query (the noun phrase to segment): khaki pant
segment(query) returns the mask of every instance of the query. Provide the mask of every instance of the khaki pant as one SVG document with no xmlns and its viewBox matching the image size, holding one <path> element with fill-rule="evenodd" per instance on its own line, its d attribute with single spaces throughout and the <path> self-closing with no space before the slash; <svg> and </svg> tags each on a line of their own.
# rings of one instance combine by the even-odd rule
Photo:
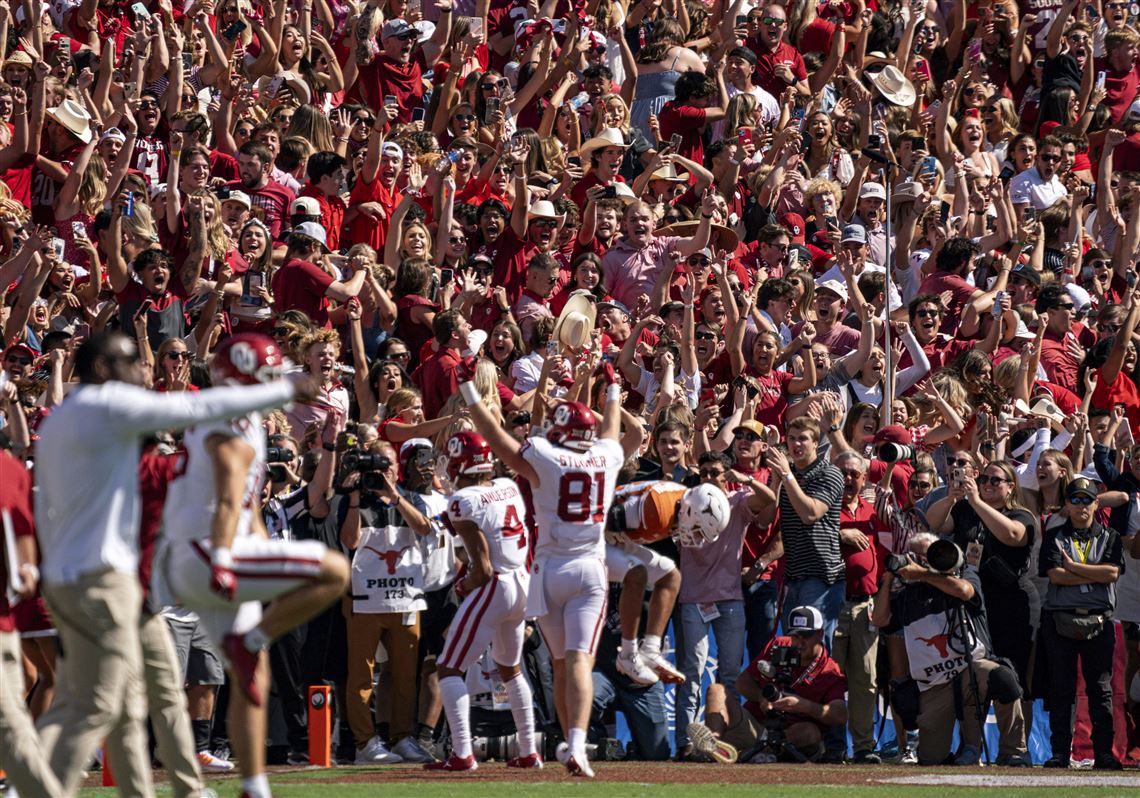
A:
<svg viewBox="0 0 1140 798">
<path fill-rule="evenodd" d="M 352 609 L 352 598 L 344 597 L 343 608 L 347 629 L 347 653 L 346 714 L 358 748 L 363 748 L 375 733 L 375 723 L 369 705 L 375 685 L 375 654 L 378 644 L 383 642 L 388 658 L 387 666 L 391 687 L 391 709 L 389 742 L 393 744 L 413 733 L 416 695 L 416 676 L 420 630 L 420 618 L 417 612 L 414 624 L 404 626 L 404 613 L 355 614 Z"/>
<path fill-rule="evenodd" d="M 160 757 L 167 771 L 175 798 L 186 798 L 197 795 L 202 787 L 195 743 L 186 704 L 184 681 L 174 646 L 165 620 L 161 615 L 144 616 L 140 629 L 140 635 L 148 709 Z"/>
<path fill-rule="evenodd" d="M 54 703 L 39 722 L 41 743 L 62 786 L 62 797 L 77 793 L 83 769 L 90 764 L 98 747 L 106 740 L 108 756 L 121 796 L 151 797 L 153 790 L 145 727 L 146 712 L 139 630 L 142 595 L 136 574 L 107 571 L 86 575 L 67 585 L 44 584 L 42 589 L 58 631 L 61 651 Z"/>
<path fill-rule="evenodd" d="M 976 697 L 971 689 L 969 673 L 963 672 L 954 682 L 936 685 L 920 694 L 918 761 L 920 765 L 937 765 L 942 763 L 949 754 L 955 718 L 955 690 L 960 690 L 962 710 L 960 733 L 962 743 L 981 749 L 981 730 L 977 722 Z M 1005 705 L 994 701 L 993 705 L 999 731 L 999 756 L 1010 756 L 1026 752 L 1026 735 L 1020 700 Z M 972 665 L 979 689 L 984 694 L 988 693 L 989 674 L 999 666 L 994 661 L 976 660 Z"/>
<path fill-rule="evenodd" d="M 833 641 L 832 656 L 840 666 L 847 679 L 848 726 L 855 752 L 875 750 L 874 715 L 877 697 L 876 690 L 876 667 L 878 652 L 878 630 L 871 625 L 872 600 L 867 598 L 856 601 L 846 601 L 839 618 Z"/>
<path fill-rule="evenodd" d="M 62 791 L 45 755 L 24 699 L 24 676 L 21 665 L 20 641 L 16 633 L 2 632 L 0 636 L 0 767 L 6 770 L 9 782 L 24 796 L 58 796 Z"/>
</svg>

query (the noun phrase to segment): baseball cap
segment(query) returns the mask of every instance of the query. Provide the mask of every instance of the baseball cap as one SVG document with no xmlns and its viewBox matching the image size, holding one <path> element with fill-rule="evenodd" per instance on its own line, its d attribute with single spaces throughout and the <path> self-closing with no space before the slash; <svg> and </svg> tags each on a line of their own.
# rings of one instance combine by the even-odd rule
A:
<svg viewBox="0 0 1140 798">
<path fill-rule="evenodd" d="M 384 24 L 382 31 L 382 39 L 387 39 L 392 37 L 411 38 L 419 38 L 419 31 L 402 18 L 396 18 L 388 21 Z"/>
<path fill-rule="evenodd" d="M 845 302 L 848 300 L 848 290 L 845 284 L 837 280 L 826 280 L 818 284 L 816 291 L 819 292 L 825 290 L 835 294 Z"/>
<path fill-rule="evenodd" d="M 883 185 L 876 182 L 867 182 L 860 188 L 859 199 L 874 198 L 886 200 L 886 193 Z"/>
<path fill-rule="evenodd" d="M 630 312 L 627 306 L 618 300 L 610 299 L 601 301 L 596 304 L 596 309 L 599 313 L 610 308 L 615 308 L 627 316 L 629 316 Z"/>
<path fill-rule="evenodd" d="M 867 244 L 866 230 L 862 225 L 856 224 L 848 224 L 843 229 L 841 243 L 856 242 L 863 244 Z"/>
<path fill-rule="evenodd" d="M 398 158 L 403 159 L 404 155 L 404 152 L 402 148 L 398 143 L 391 141 L 386 141 L 382 146 L 381 151 L 381 155 L 391 155 Z"/>
<path fill-rule="evenodd" d="M 320 204 L 314 197 L 297 197 L 291 205 L 290 214 L 295 215 L 300 214 L 321 217 Z M 234 199 L 231 193 L 231 199 Z"/>
<path fill-rule="evenodd" d="M 738 430 L 745 430 L 750 431 L 758 435 L 763 439 L 766 435 L 766 429 L 762 424 L 755 420 L 746 420 L 737 425 L 733 430 L 734 434 Z"/>
<path fill-rule="evenodd" d="M 238 190 L 230 190 L 227 196 L 221 198 L 221 202 L 236 202 L 243 205 L 248 210 L 252 208 L 252 203 L 250 197 L 245 192 Z"/>
<path fill-rule="evenodd" d="M 1010 276 L 1020 278 L 1037 287 L 1041 287 L 1041 277 L 1039 272 L 1027 264 L 1019 263 L 1012 270 Z"/>
<path fill-rule="evenodd" d="M 1066 490 L 1066 499 L 1071 499 L 1080 496 L 1085 496 L 1093 498 L 1097 498 L 1098 492 L 1094 483 L 1085 477 L 1076 477 L 1069 485 Z"/>
<path fill-rule="evenodd" d="M 913 436 L 904 426 L 891 424 L 883 427 L 875 433 L 871 442 L 876 444 L 886 442 L 904 445 L 911 445 L 913 442 Z"/>
<path fill-rule="evenodd" d="M 822 614 L 817 608 L 810 606 L 800 606 L 793 609 L 789 616 L 789 625 L 785 631 L 791 635 L 810 635 L 823 630 L 824 624 Z"/>
<path fill-rule="evenodd" d="M 118 141 L 125 144 L 126 136 L 118 127 L 111 127 L 104 131 L 99 138 L 100 143 L 110 140 Z"/>
<path fill-rule="evenodd" d="M 758 56 L 752 49 L 743 46 L 739 46 L 734 48 L 728 53 L 728 57 L 736 57 L 746 61 L 754 65 L 758 65 Z"/>
<path fill-rule="evenodd" d="M 1126 119 L 1132 121 L 1140 120 L 1140 99 L 1136 99 L 1130 106 L 1126 114 Z"/>
<path fill-rule="evenodd" d="M 293 227 L 290 232 L 293 235 L 302 235 L 317 241 L 326 252 L 328 251 L 327 244 L 327 235 L 324 227 L 316 222 L 304 222 Z"/>
<path fill-rule="evenodd" d="M 486 343 L 488 336 L 487 331 L 480 329 L 473 329 L 468 335 L 468 345 L 462 354 L 466 357 L 474 357 L 482 346 Z"/>
<path fill-rule="evenodd" d="M 799 244 L 804 244 L 805 240 L 805 222 L 801 215 L 793 213 L 786 213 L 779 217 L 777 223 L 787 229 L 794 243 Z"/>
<path fill-rule="evenodd" d="M 34 359 L 40 355 L 27 344 L 21 342 L 12 344 L 3 351 L 3 356 L 5 357 L 10 354 L 18 351 L 22 351 Z"/>
</svg>

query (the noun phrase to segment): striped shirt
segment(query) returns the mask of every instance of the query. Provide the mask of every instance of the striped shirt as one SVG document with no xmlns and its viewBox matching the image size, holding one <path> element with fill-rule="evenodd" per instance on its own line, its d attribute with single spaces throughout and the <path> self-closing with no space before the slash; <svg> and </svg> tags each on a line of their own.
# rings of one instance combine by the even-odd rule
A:
<svg viewBox="0 0 1140 798">
<path fill-rule="evenodd" d="M 844 487 L 844 479 L 841 471 L 821 456 L 804 470 L 794 470 L 797 482 L 808 497 L 825 502 L 828 508 L 826 513 L 813 523 L 805 523 L 796 512 L 785 489 L 780 492 L 780 525 L 784 547 L 785 579 L 791 581 L 818 579 L 832 585 L 844 578 L 844 567 L 839 544 L 840 510 Z"/>
</svg>

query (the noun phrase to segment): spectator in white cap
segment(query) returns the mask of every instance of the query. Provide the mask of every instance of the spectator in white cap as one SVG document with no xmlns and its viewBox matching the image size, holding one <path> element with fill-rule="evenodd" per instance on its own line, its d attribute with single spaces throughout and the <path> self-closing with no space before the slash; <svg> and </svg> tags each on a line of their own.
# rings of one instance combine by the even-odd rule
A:
<svg viewBox="0 0 1140 798">
<path fill-rule="evenodd" d="M 344 303 L 359 294 L 366 278 L 366 272 L 358 258 L 349 261 L 349 268 L 354 270 L 348 281 L 338 280 L 314 262 L 322 253 L 327 254 L 326 235 L 323 227 L 314 222 L 304 222 L 293 229 L 289 237 L 283 266 L 275 272 L 271 282 L 276 312 L 280 313 L 290 309 L 302 310 L 317 326 L 329 327 L 329 299 Z"/>
<path fill-rule="evenodd" d="M 815 343 L 825 345 L 834 356 L 841 356 L 853 350 L 859 344 L 860 332 L 841 323 L 846 315 L 846 306 L 849 296 L 848 288 L 842 278 L 821 280 L 816 287 L 815 296 L 816 319 L 814 323 L 816 331 Z"/>
<path fill-rule="evenodd" d="M 836 254 L 835 263 L 820 277 L 820 281 L 830 281 L 844 282 L 850 295 L 862 296 L 863 299 L 870 300 L 874 297 L 862 295 L 856 288 L 859 279 L 866 273 L 885 273 L 885 268 L 869 259 L 870 244 L 866 228 L 859 224 L 847 224 L 843 229 L 840 246 Z M 903 303 L 897 287 L 892 280 L 889 295 L 889 306 L 892 313 L 902 308 Z"/>
<path fill-rule="evenodd" d="M 403 196 L 396 183 L 403 168 L 404 151 L 396 142 L 385 142 L 383 132 L 396 116 L 396 107 L 389 105 L 381 109 L 370 132 L 363 166 L 357 173 L 344 218 L 344 231 L 346 239 L 356 243 L 366 243 L 379 253 L 384 251 L 390 219 Z"/>
<path fill-rule="evenodd" d="M 128 137 L 118 127 L 112 127 L 107 129 L 101 134 L 97 150 L 98 154 L 102 157 L 108 167 L 113 167 L 119 154 L 122 150 Z"/>
<path fill-rule="evenodd" d="M 848 219 L 851 224 L 858 224 L 864 228 L 868 251 L 865 257 L 880 267 L 886 266 L 887 237 L 891 234 L 887 227 L 886 212 L 886 192 L 883 185 L 877 182 L 866 182 L 861 184 L 857 178 L 848 185 L 841 211 L 843 218 Z"/>
<path fill-rule="evenodd" d="M 237 237 L 246 223 L 250 219 L 252 204 L 250 197 L 243 191 L 223 188 L 219 188 L 216 192 L 221 205 L 221 215 L 223 223 L 233 237 Z"/>
</svg>

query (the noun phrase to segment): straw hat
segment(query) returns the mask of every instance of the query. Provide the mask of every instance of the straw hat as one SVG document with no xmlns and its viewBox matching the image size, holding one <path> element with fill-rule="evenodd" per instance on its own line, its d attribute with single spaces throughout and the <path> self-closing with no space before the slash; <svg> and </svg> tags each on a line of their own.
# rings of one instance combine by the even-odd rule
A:
<svg viewBox="0 0 1140 798">
<path fill-rule="evenodd" d="M 587 290 L 577 290 L 572 293 L 557 320 L 552 333 L 553 339 L 574 350 L 580 350 L 588 344 L 595 325 L 597 311 L 594 296 Z"/>
<path fill-rule="evenodd" d="M 539 200 L 532 205 L 528 211 L 527 218 L 528 223 L 535 218 L 544 218 L 556 220 L 559 225 L 563 224 L 565 218 L 565 214 L 558 214 L 555 209 L 553 203 L 548 200 Z"/>
<path fill-rule="evenodd" d="M 667 163 L 662 166 L 653 172 L 651 176 L 651 180 L 664 180 L 670 182 L 681 182 L 688 183 L 690 176 L 688 173 L 677 173 L 675 166 L 671 163 Z"/>
<path fill-rule="evenodd" d="M 625 141 L 624 135 L 620 129 L 614 128 L 605 128 L 599 135 L 588 140 L 579 148 L 579 154 L 585 162 L 593 151 L 597 149 L 611 147 L 619 147 L 625 150 L 628 146 Z"/>
<path fill-rule="evenodd" d="M 870 83 L 890 103 L 901 106 L 912 106 L 916 99 L 916 92 L 913 85 L 895 65 L 888 65 L 870 79 Z"/>
<path fill-rule="evenodd" d="M 724 250 L 730 253 L 735 251 L 739 243 L 739 236 L 732 230 L 725 226 L 717 224 L 711 224 L 711 243 L 715 248 Z M 700 223 L 699 219 L 671 224 L 660 228 L 655 231 L 655 236 L 664 236 L 691 237 L 695 235 Z"/>
<path fill-rule="evenodd" d="M 91 118 L 87 110 L 74 101 L 69 99 L 63 101 L 60 105 L 47 110 L 48 117 L 55 121 L 66 129 L 75 137 L 85 144 L 90 142 L 93 134 L 90 126 Z"/>
</svg>

